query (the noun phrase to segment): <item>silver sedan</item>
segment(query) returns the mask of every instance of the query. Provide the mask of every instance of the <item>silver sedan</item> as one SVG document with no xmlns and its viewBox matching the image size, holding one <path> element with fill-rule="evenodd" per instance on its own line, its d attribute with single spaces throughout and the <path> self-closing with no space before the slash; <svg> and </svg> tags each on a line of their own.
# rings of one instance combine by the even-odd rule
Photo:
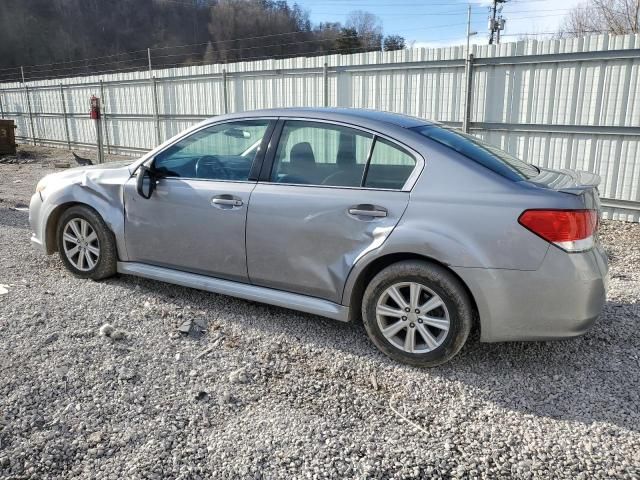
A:
<svg viewBox="0 0 640 480">
<path fill-rule="evenodd" d="M 564 338 L 584 333 L 598 317 L 606 297 L 607 260 L 597 236 L 599 214 L 598 177 L 582 171 L 540 169 L 452 128 L 409 116 L 355 109 L 280 109 L 233 114 L 213 118 L 181 133 L 136 161 L 78 168 L 45 177 L 38 184 L 29 209 L 33 244 L 48 254 L 58 251 L 66 267 L 76 276 L 100 280 L 120 272 L 295 309 L 344 321 L 363 321 L 372 342 L 391 358 L 418 366 L 434 366 L 449 360 L 463 347 L 473 326 L 479 328 L 481 342 Z"/>
</svg>

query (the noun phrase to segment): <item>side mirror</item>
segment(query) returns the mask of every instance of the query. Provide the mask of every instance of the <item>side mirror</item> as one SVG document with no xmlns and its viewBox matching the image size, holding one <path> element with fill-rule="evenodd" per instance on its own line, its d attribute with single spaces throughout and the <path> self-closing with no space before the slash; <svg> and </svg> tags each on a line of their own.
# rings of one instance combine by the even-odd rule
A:
<svg viewBox="0 0 640 480">
<path fill-rule="evenodd" d="M 156 179 L 153 173 L 152 169 L 144 165 L 142 165 L 138 168 L 136 180 L 137 193 L 142 197 L 146 199 L 151 198 L 152 194 L 155 189 L 156 185 Z"/>
</svg>

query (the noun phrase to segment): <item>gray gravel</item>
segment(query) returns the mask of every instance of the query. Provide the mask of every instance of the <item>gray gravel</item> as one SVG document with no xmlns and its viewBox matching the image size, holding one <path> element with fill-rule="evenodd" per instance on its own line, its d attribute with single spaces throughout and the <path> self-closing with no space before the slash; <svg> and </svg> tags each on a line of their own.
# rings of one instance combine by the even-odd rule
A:
<svg viewBox="0 0 640 480">
<path fill-rule="evenodd" d="M 0 472 L 2 478 L 432 478 L 640 478 L 640 225 L 604 221 L 601 236 L 612 259 L 610 293 L 603 317 L 586 336 L 568 341 L 540 343 L 481 344 L 472 339 L 455 360 L 435 370 L 421 370 L 397 364 L 377 352 L 367 339 L 363 327 L 161 283 L 123 276 L 99 283 L 70 277 L 57 257 L 43 257 L 30 248 L 27 213 L 9 208 L 27 201 L 37 181 L 48 169 L 38 164 L 0 166 L 0 282 L 9 292 L 0 296 Z M 177 329 L 187 321 L 206 326 L 203 335 L 182 334 Z"/>
</svg>

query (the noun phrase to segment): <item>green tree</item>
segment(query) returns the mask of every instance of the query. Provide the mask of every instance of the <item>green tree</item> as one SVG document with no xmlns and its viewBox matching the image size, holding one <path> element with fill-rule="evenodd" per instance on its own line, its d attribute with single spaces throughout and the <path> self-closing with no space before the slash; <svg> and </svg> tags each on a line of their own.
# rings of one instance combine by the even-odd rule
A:
<svg viewBox="0 0 640 480">
<path fill-rule="evenodd" d="M 397 35 L 389 35 L 384 38 L 383 43 L 383 47 L 384 51 L 401 50 L 405 48 L 405 40 L 403 36 Z"/>
<path fill-rule="evenodd" d="M 357 32 L 354 28 L 343 28 L 341 31 L 341 36 L 337 38 L 335 42 L 337 53 L 346 54 L 352 53 L 356 53 L 362 51 L 363 46 Z"/>
</svg>

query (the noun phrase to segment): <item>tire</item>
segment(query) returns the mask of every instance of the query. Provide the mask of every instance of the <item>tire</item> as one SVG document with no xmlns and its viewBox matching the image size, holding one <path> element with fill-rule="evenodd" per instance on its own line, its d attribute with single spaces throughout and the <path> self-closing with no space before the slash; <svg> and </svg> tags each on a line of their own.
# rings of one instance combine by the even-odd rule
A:
<svg viewBox="0 0 640 480">
<path fill-rule="evenodd" d="M 73 206 L 62 213 L 58 223 L 56 235 L 59 254 L 67 269 L 77 277 L 98 280 L 112 276 L 116 273 L 117 253 L 114 235 L 99 214 L 91 208 L 86 206 Z"/>
<path fill-rule="evenodd" d="M 450 272 L 442 266 L 422 261 L 402 261 L 385 268 L 371 280 L 364 293 L 362 303 L 362 314 L 364 325 L 371 340 L 381 351 L 394 360 L 418 367 L 434 367 L 447 362 L 457 354 L 466 342 L 473 324 L 474 312 L 473 304 L 461 282 Z"/>
</svg>

